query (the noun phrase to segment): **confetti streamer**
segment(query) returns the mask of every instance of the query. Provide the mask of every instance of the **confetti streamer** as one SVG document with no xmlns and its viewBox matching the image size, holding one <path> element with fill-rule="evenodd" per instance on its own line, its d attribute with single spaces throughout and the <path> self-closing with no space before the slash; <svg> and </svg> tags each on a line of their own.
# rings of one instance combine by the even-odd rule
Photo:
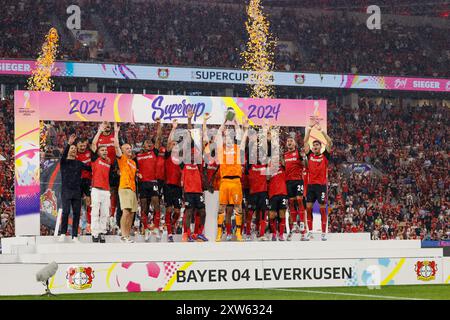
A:
<svg viewBox="0 0 450 320">
<path fill-rule="evenodd" d="M 243 69 L 250 72 L 250 76 L 248 81 L 250 89 L 250 96 L 253 98 L 274 98 L 274 92 L 273 80 L 274 58 L 276 41 L 270 30 L 270 24 L 263 12 L 263 8 L 261 4 L 261 0 L 250 0 L 247 10 L 247 20 L 245 24 L 249 37 L 247 43 L 246 50 L 240 54 L 244 61 L 243 65 Z"/>
<path fill-rule="evenodd" d="M 55 60 L 57 52 L 59 38 L 57 30 L 55 28 L 51 28 L 48 33 L 45 37 L 45 41 L 37 59 L 35 68 L 32 72 L 31 76 L 28 80 L 28 90 L 37 91 L 52 91 L 54 88 L 54 83 L 51 77 L 52 70 Z"/>
</svg>

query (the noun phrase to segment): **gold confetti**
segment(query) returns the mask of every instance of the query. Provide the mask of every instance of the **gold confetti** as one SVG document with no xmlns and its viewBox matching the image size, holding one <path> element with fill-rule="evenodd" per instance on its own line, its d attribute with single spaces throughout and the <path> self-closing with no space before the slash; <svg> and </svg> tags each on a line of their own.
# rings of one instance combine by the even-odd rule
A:
<svg viewBox="0 0 450 320">
<path fill-rule="evenodd" d="M 31 76 L 28 80 L 28 90 L 37 91 L 52 91 L 54 88 L 54 83 L 51 78 L 51 74 L 52 70 L 55 60 L 57 52 L 59 36 L 57 31 L 55 28 L 51 28 L 45 38 L 45 42 L 42 46 L 42 49 L 36 61 L 36 65 L 33 71 Z"/>
<path fill-rule="evenodd" d="M 250 76 L 248 81 L 250 88 L 250 96 L 253 98 L 274 98 L 273 76 L 274 62 L 274 56 L 276 44 L 276 40 L 270 31 L 270 24 L 263 12 L 263 8 L 261 4 L 261 0 L 250 0 L 247 10 L 247 20 L 245 24 L 249 37 L 247 42 L 246 49 L 241 55 L 244 61 L 243 69 L 250 72 Z"/>
</svg>

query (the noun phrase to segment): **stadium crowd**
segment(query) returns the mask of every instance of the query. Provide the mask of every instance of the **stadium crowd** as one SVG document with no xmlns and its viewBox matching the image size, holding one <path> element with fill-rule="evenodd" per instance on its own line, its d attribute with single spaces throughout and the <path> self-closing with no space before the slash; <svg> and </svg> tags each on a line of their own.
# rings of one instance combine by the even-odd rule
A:
<svg viewBox="0 0 450 320">
<path fill-rule="evenodd" d="M 450 113 L 447 106 L 411 106 L 403 107 L 384 101 L 377 103 L 369 99 L 361 99 L 357 107 L 330 105 L 328 111 L 329 133 L 333 138 L 334 145 L 329 170 L 329 215 L 328 232 L 371 232 L 373 239 L 431 239 L 436 240 L 449 238 L 450 208 L 449 148 L 450 122 Z M 73 128 L 65 122 L 53 124 L 47 135 L 47 157 L 59 157 L 63 149 L 66 138 Z M 135 152 L 139 151 L 144 137 L 155 134 L 148 125 L 128 124 L 121 132 L 121 139 L 133 144 Z M 80 123 L 76 126 L 80 137 L 93 138 L 97 129 L 97 123 Z M 165 125 L 163 132 L 165 142 L 170 129 L 170 125 Z M 302 141 L 303 130 L 297 130 L 298 141 Z M 287 131 L 296 130 L 290 127 Z M 351 165 L 360 164 L 356 168 Z"/>
<path fill-rule="evenodd" d="M 448 66 L 450 55 L 448 31 L 429 26 L 408 27 L 395 23 L 385 23 L 382 30 L 368 30 L 364 22 L 348 16 L 338 18 L 324 15 L 318 17 L 302 13 L 290 8 L 282 8 L 281 12 L 270 16 L 271 27 L 279 42 L 275 61 L 277 70 L 303 72 L 308 71 L 431 76 L 436 77 L 448 77 L 450 73 Z M 102 61 L 211 67 L 239 67 L 243 64 L 239 53 L 244 50 L 247 37 L 245 26 L 246 14 L 243 6 L 207 3 L 200 1 L 176 2 L 177 10 L 171 10 L 167 1 L 159 0 L 140 2 L 114 0 L 110 1 L 80 1 L 83 11 L 83 29 L 96 28 L 91 20 L 91 13 L 100 18 L 107 36 L 100 33 L 101 38 L 106 36 L 112 39 L 114 47 L 104 51 L 101 57 Z M 4 0 L 5 14 L 1 16 L 0 31 L 4 36 L 0 41 L 0 56 L 14 58 L 35 58 L 42 41 L 42 36 L 54 20 L 66 16 L 65 10 L 69 2 L 59 0 L 56 7 L 45 1 L 20 1 Z M 71 45 L 69 39 L 61 39 L 60 58 L 71 60 L 90 60 L 94 58 L 75 42 Z M 29 32 L 17 32 L 27 25 Z M 64 25 L 65 21 L 61 20 L 59 24 Z M 36 12 L 32 16 L 27 12 Z"/>
</svg>

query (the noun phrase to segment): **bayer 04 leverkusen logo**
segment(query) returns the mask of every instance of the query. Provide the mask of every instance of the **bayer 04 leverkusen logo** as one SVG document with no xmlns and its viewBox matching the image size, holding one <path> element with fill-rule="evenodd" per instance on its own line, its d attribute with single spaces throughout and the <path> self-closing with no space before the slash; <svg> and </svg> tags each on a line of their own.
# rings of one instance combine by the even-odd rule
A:
<svg viewBox="0 0 450 320">
<path fill-rule="evenodd" d="M 67 282 L 69 287 L 76 290 L 83 290 L 91 288 L 94 277 L 94 270 L 90 267 L 69 267 L 67 271 L 66 276 Z"/>
<path fill-rule="evenodd" d="M 158 68 L 157 74 L 158 72 L 158 77 L 161 79 L 167 79 L 169 76 L 169 69 L 167 68 Z"/>
<path fill-rule="evenodd" d="M 427 281 L 435 280 L 436 276 L 437 269 L 437 265 L 435 261 L 428 261 L 424 260 L 426 261 L 418 261 L 415 265 L 415 270 L 417 277 L 418 280 Z"/>
<path fill-rule="evenodd" d="M 297 84 L 304 84 L 305 82 L 305 75 L 303 74 L 295 74 L 294 79 Z"/>
</svg>

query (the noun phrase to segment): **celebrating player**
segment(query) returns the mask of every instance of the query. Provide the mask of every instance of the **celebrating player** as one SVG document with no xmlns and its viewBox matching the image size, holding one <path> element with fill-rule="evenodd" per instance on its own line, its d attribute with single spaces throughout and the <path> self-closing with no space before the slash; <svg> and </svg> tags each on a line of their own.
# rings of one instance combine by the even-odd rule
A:
<svg viewBox="0 0 450 320">
<path fill-rule="evenodd" d="M 137 154 L 137 165 L 139 173 L 139 196 L 141 208 L 141 216 L 142 232 L 145 236 L 145 240 L 148 241 L 150 236 L 148 218 L 150 202 L 154 210 L 153 223 L 153 231 L 159 240 L 160 236 L 159 230 L 160 218 L 160 200 L 159 187 L 157 179 L 157 159 L 159 152 L 162 131 L 160 121 L 161 120 L 157 119 L 157 134 L 156 139 L 148 139 L 144 140 L 141 153 Z"/>
<path fill-rule="evenodd" d="M 182 195 L 181 178 L 182 174 L 180 166 L 181 162 L 179 156 L 180 148 L 176 141 L 174 141 L 174 134 L 178 124 L 176 119 L 172 124 L 172 129 L 169 135 L 165 157 L 165 165 L 166 177 L 164 191 L 164 201 L 166 206 L 165 215 L 165 221 L 167 228 L 168 238 L 168 242 L 174 242 L 173 236 L 175 225 L 180 216 L 180 211 L 182 204 Z M 175 156 L 172 156 L 172 152 Z"/>
<path fill-rule="evenodd" d="M 284 154 L 284 158 L 286 173 L 287 191 L 288 191 L 290 219 L 289 220 L 290 233 L 288 234 L 287 241 L 291 240 L 294 228 L 298 228 L 297 221 L 297 216 L 300 215 L 300 225 L 299 229 L 302 234 L 302 240 L 306 240 L 305 233 L 305 212 L 303 202 L 304 183 L 303 180 L 303 170 L 306 164 L 306 157 L 303 150 L 299 149 L 296 142 L 295 137 L 291 136 L 287 138 L 286 144 L 287 150 Z"/>
<path fill-rule="evenodd" d="M 111 168 L 110 187 L 111 198 L 110 215 L 110 228 L 114 227 L 116 223 L 120 226 L 121 214 L 118 192 L 119 180 L 120 180 L 118 166 L 116 159 L 116 150 L 114 145 L 115 141 L 115 135 L 112 131 L 111 124 L 105 121 L 99 124 L 99 128 L 97 134 L 93 137 L 92 145 L 96 147 L 98 151 L 100 147 L 107 147 L 107 156 L 109 159 L 112 166 Z M 118 210 L 116 218 L 114 218 L 116 213 L 117 208 Z"/>
<path fill-rule="evenodd" d="M 82 170 L 81 177 L 82 178 L 81 185 L 82 198 L 84 198 L 86 208 L 87 228 L 87 233 L 90 233 L 91 225 L 90 227 L 91 221 L 91 187 L 92 173 L 86 170 Z M 88 138 L 80 138 L 76 144 L 77 148 L 77 154 L 76 159 L 80 161 L 89 166 L 91 165 L 91 152 L 88 147 Z"/>
<path fill-rule="evenodd" d="M 77 152 L 77 148 L 74 144 L 77 135 L 73 134 L 69 138 L 68 143 L 63 153 L 60 161 L 61 173 L 61 187 L 62 209 L 62 220 L 59 241 L 64 241 L 67 232 L 69 215 L 72 208 L 73 221 L 72 224 L 72 240 L 75 242 L 79 242 L 78 237 L 78 229 L 80 217 L 81 205 L 81 180 L 82 170 L 91 170 L 91 167 L 76 159 Z"/>
<path fill-rule="evenodd" d="M 222 233 L 222 226 L 224 219 L 224 215 L 227 205 L 234 206 L 236 226 L 236 241 L 242 241 L 242 234 L 241 230 L 242 222 L 242 188 L 241 181 L 243 152 L 245 152 L 245 146 L 248 133 L 248 121 L 244 121 L 244 132 L 242 135 L 242 130 L 235 118 L 234 121 L 235 130 L 226 129 L 225 134 L 225 139 L 223 142 L 222 138 L 227 120 L 227 115 L 225 115 L 225 120 L 219 129 L 218 134 L 219 141 L 217 147 L 219 162 L 220 177 L 219 198 L 218 227 L 219 226 L 217 234 L 216 241 L 221 241 Z M 240 139 L 239 145 L 234 141 Z"/>
<path fill-rule="evenodd" d="M 105 237 L 107 230 L 108 217 L 110 214 L 110 207 L 111 203 L 110 196 L 110 176 L 111 162 L 108 156 L 107 147 L 103 146 L 97 148 L 94 144 L 91 147 L 94 153 L 91 164 L 92 170 L 92 188 L 91 192 L 92 198 L 92 215 L 91 219 L 92 235 L 93 242 L 105 243 Z"/>
<path fill-rule="evenodd" d="M 269 206 L 269 221 L 270 227 L 272 234 L 272 241 L 277 241 L 277 217 L 278 219 L 278 241 L 285 241 L 284 236 L 286 220 L 285 214 L 286 212 L 288 199 L 287 201 L 286 173 L 282 163 L 277 166 L 273 163 L 269 165 L 269 176 L 270 178 L 268 186 Z"/>
<path fill-rule="evenodd" d="M 134 216 L 137 210 L 136 181 L 135 183 L 137 169 L 135 161 L 132 158 L 132 148 L 130 144 L 126 143 L 121 146 L 119 144 L 119 140 L 118 136 L 120 128 L 115 122 L 114 127 L 114 142 L 120 173 L 119 190 L 118 190 L 122 211 L 122 216 L 120 221 L 121 235 L 121 241 L 125 243 L 132 243 L 135 241 L 130 238 L 130 233 Z"/>
<path fill-rule="evenodd" d="M 310 124 L 306 131 L 304 142 L 304 146 L 308 159 L 308 170 L 309 174 L 307 196 L 307 207 L 308 219 L 312 219 L 312 208 L 315 201 L 317 200 L 320 205 L 322 240 L 326 240 L 327 217 L 326 208 L 327 182 L 327 175 L 328 165 L 332 144 L 332 140 L 322 129 L 318 124 Z M 325 151 L 321 153 L 322 144 L 320 140 L 314 140 L 312 144 L 312 151 L 310 148 L 308 141 L 310 136 L 311 130 L 314 126 L 321 132 L 326 141 Z"/>
</svg>

